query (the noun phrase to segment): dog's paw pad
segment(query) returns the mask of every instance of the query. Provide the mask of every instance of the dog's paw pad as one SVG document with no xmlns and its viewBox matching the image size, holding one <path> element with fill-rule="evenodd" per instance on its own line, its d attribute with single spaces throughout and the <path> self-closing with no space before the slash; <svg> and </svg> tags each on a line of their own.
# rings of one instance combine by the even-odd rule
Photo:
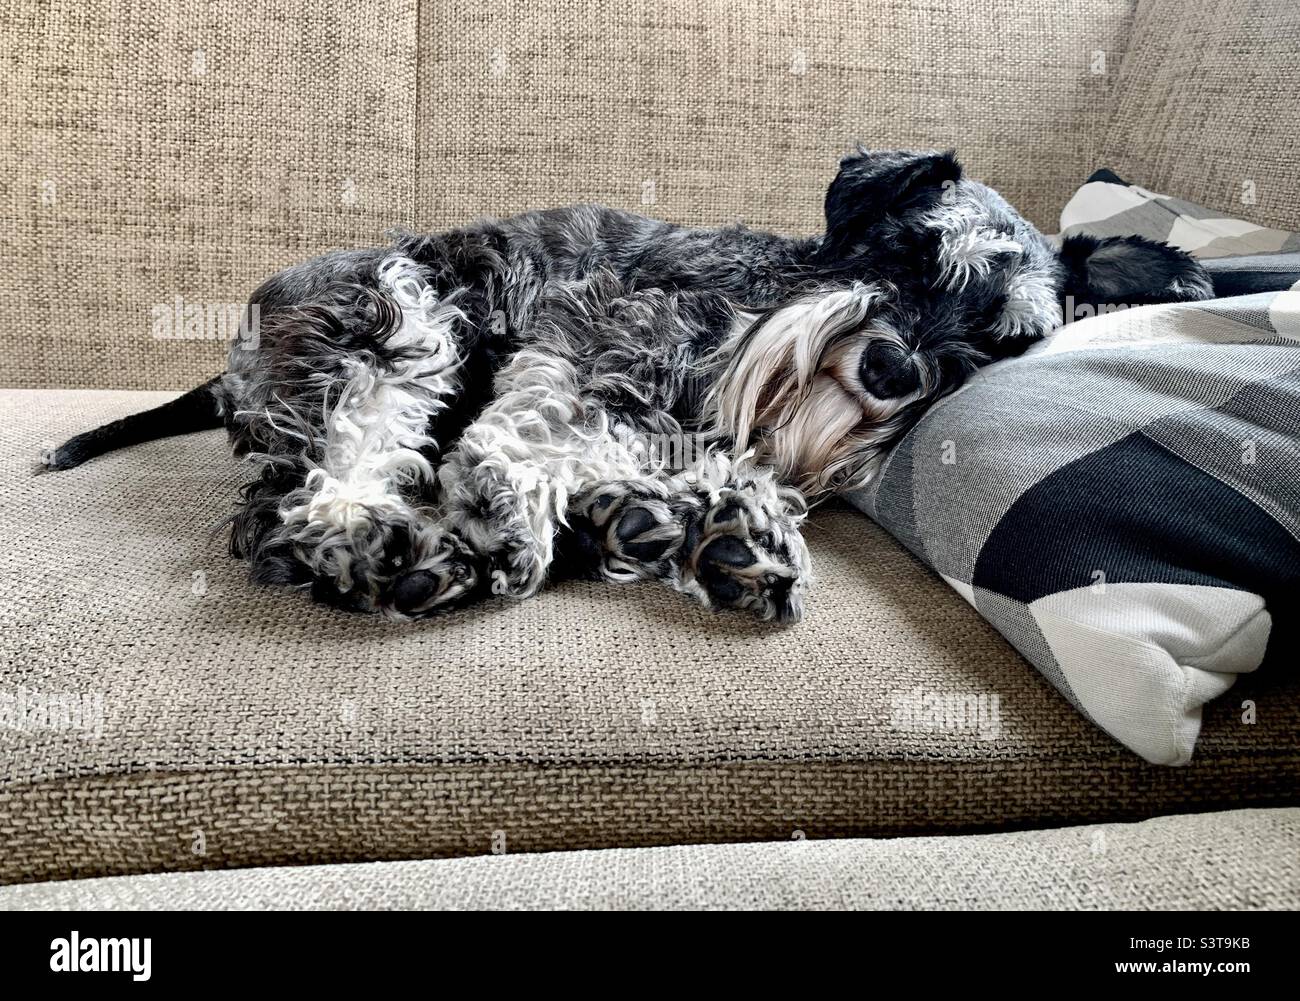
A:
<svg viewBox="0 0 1300 1001">
<path fill-rule="evenodd" d="M 746 610 L 763 619 L 785 623 L 798 621 L 802 613 L 802 576 L 799 568 L 790 564 L 777 553 L 765 550 L 751 540 L 728 535 L 713 538 L 700 548 L 694 559 L 695 577 L 708 595 L 712 607 Z"/>
<path fill-rule="evenodd" d="M 601 575 L 616 582 L 671 576 L 671 560 L 679 555 L 685 536 L 684 515 L 651 489 L 633 483 L 609 483 L 581 499 L 572 525 L 583 543 L 583 549 L 595 559 Z"/>
<path fill-rule="evenodd" d="M 694 542 L 683 563 L 683 576 L 696 584 L 696 592 L 710 609 L 742 609 L 764 620 L 790 624 L 801 619 L 809 565 L 804 542 L 793 520 L 730 498 L 715 505 L 692 534 Z"/>
<path fill-rule="evenodd" d="M 680 546 L 684 532 L 674 513 L 661 500 L 628 505 L 613 522 L 613 539 L 611 548 L 628 559 L 649 563 L 665 559 Z"/>
<path fill-rule="evenodd" d="M 418 618 L 454 606 L 469 597 L 478 589 L 483 577 L 476 557 L 463 545 L 450 543 L 433 556 L 422 559 L 417 567 L 397 577 L 392 583 L 382 603 L 385 610 L 399 617 Z"/>
<path fill-rule="evenodd" d="M 393 587 L 392 602 L 395 609 L 403 614 L 413 614 L 424 606 L 439 593 L 442 583 L 438 575 L 431 571 L 419 571 L 405 575 L 398 579 Z"/>
</svg>

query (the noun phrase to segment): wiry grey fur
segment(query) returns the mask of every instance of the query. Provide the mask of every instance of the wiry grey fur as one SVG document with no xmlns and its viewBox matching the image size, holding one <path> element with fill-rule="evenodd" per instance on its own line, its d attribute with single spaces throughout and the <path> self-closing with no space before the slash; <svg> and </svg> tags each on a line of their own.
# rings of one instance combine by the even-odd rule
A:
<svg viewBox="0 0 1300 1001">
<path fill-rule="evenodd" d="M 845 159 L 826 199 L 827 232 L 816 238 L 792 238 L 740 228 L 690 229 L 592 205 L 540 211 L 432 235 L 399 235 L 384 249 L 335 252 L 275 275 L 254 292 L 259 337 L 234 345 L 228 372 L 161 411 L 73 439 L 51 461 L 61 469 L 128 441 L 159 436 L 158 415 L 200 424 L 205 400 L 228 426 L 236 452 L 252 457 L 258 473 L 243 489 L 232 520 L 231 547 L 260 581 L 310 586 L 318 599 L 399 617 L 421 617 L 484 595 L 531 596 L 556 572 L 596 574 L 613 581 L 657 579 L 713 608 L 738 607 L 768 620 L 791 621 L 801 616 L 811 566 L 799 528 L 807 502 L 871 477 L 879 457 L 929 405 L 982 363 L 1016 352 L 1060 323 L 1062 296 L 1093 302 L 1086 245 L 1068 242 L 1065 257 L 989 188 L 964 178 L 951 153 L 859 153 Z M 1209 288 L 1197 264 L 1164 246 L 1106 243 L 1106 289 L 1158 298 L 1204 298 Z M 654 445 L 666 441 L 704 444 L 688 463 L 672 462 Z"/>
</svg>

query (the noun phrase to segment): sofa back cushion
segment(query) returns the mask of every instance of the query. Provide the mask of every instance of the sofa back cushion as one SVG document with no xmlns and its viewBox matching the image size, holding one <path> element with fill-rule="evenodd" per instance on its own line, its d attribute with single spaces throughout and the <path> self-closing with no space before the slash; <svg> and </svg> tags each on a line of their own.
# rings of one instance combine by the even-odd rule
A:
<svg viewBox="0 0 1300 1001">
<path fill-rule="evenodd" d="M 1065 5 L 1049 19 L 1037 7 L 1010 0 L 979 0 L 963 11 L 909 0 L 820 0 L 778 5 L 730 0 L 673 0 L 657 4 L 427 0 L 421 21 L 420 208 L 424 223 L 453 225 L 486 210 L 498 213 L 591 199 L 685 223 L 711 225 L 734 221 L 791 232 L 819 232 L 825 189 L 846 149 L 858 141 L 873 147 L 955 148 L 971 174 L 997 187 L 1038 225 L 1049 227 L 1079 178 L 1092 170 L 1131 18 L 1131 3 L 1095 0 Z"/>
<path fill-rule="evenodd" d="M 1300 119 L 1300 61 L 1296 54 L 1300 33 L 1300 6 L 1290 0 L 1224 0 L 1203 4 L 1172 0 L 1141 0 L 1119 79 L 1114 122 L 1106 133 L 1102 164 L 1145 187 L 1268 227 L 1292 231 L 1300 229 L 1300 184 L 1296 184 L 1297 124 Z"/>
<path fill-rule="evenodd" d="M 0 186 L 7 185 L 0 258 L 4 294 L 0 295 L 0 385 L 159 389 L 189 387 L 225 368 L 230 305 L 246 297 L 262 276 L 332 246 L 371 243 L 385 226 L 413 221 L 412 94 L 415 88 L 414 7 L 408 0 L 381 0 L 374 4 L 271 2 L 236 8 L 222 5 L 57 0 L 10 8 L 0 29 L 0 59 L 6 83 L 0 102 Z"/>
<path fill-rule="evenodd" d="M 899 0 L 811 0 L 777 10 L 753 0 L 673 0 L 661 4 L 383 0 L 377 5 L 279 0 L 237 10 L 170 3 L 54 0 L 6 19 L 0 53 L 9 87 L 0 102 L 0 185 L 10 209 L 3 214 L 0 385 L 177 389 L 194 385 L 224 367 L 226 311 L 271 271 L 333 247 L 374 244 L 393 224 L 433 229 L 530 207 L 591 199 L 689 224 L 732 222 L 806 233 L 820 228 L 823 190 L 848 145 L 957 147 L 971 173 L 1000 188 L 1039 225 L 1049 226 L 1076 183 L 1092 169 L 1132 10 L 1128 0 L 1089 0 L 1064 6 L 1051 19 L 1015 0 L 980 0 L 964 12 Z"/>
</svg>

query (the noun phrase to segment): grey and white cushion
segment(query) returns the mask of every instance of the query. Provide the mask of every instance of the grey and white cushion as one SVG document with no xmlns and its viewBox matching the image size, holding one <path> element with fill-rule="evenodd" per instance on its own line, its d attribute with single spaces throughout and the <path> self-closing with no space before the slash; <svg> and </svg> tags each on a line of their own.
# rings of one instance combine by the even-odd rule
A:
<svg viewBox="0 0 1300 1001">
<path fill-rule="evenodd" d="M 1093 173 L 1065 206 L 1060 217 L 1061 236 L 1084 234 L 1101 237 L 1138 235 L 1178 247 L 1204 262 L 1216 258 L 1300 253 L 1300 234 L 1269 228 L 1176 198 L 1153 192 L 1128 182 L 1109 170 L 1102 169 Z"/>
<path fill-rule="evenodd" d="M 1300 604 L 1300 286 L 1288 290 L 1187 304 L 1137 307 L 1072 323 L 1021 357 L 983 368 L 961 390 L 934 406 L 893 452 L 869 489 L 849 497 L 937 571 L 1000 631 L 1085 715 L 1148 761 L 1176 765 L 1191 759 L 1203 705 L 1266 660 L 1294 659 Z"/>
<path fill-rule="evenodd" d="M 1210 274 L 1216 296 L 1223 297 L 1286 289 L 1300 281 L 1300 233 L 1271 229 L 1170 196 L 1154 193 L 1124 180 L 1108 169 L 1096 170 L 1065 207 L 1061 216 L 1062 237 L 1081 234 L 1099 237 L 1137 235 L 1176 246 L 1197 258 Z M 1067 320 L 1080 318 L 1070 315 L 1067 302 Z"/>
</svg>

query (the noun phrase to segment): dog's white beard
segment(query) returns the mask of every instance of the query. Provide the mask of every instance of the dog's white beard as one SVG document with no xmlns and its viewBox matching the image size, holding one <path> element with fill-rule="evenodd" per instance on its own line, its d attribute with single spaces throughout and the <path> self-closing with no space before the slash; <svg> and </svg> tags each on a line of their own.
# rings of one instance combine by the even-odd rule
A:
<svg viewBox="0 0 1300 1001">
<path fill-rule="evenodd" d="M 883 293 L 879 286 L 856 284 L 848 288 L 800 300 L 775 312 L 754 331 L 757 314 L 741 313 L 720 350 L 726 367 L 713 386 L 705 405 L 712 411 L 714 432 L 733 438 L 738 449 L 746 447 L 755 429 L 762 433 L 757 445 L 759 459 L 774 466 L 785 479 L 810 495 L 864 485 L 875 472 L 878 446 L 894 431 L 889 422 L 915 396 L 896 400 L 877 400 L 863 390 L 856 371 L 864 348 L 875 337 L 895 337 L 887 328 L 867 328 L 868 317 Z"/>
<path fill-rule="evenodd" d="M 861 437 L 869 425 L 859 401 L 847 393 L 833 376 L 824 373 L 816 376 L 807 392 L 770 409 L 759 419 L 762 425 L 770 423 L 774 429 L 767 437 L 762 451 L 763 457 L 806 493 L 812 495 L 857 484 L 866 471 L 850 468 L 870 457 L 864 453 Z"/>
</svg>

